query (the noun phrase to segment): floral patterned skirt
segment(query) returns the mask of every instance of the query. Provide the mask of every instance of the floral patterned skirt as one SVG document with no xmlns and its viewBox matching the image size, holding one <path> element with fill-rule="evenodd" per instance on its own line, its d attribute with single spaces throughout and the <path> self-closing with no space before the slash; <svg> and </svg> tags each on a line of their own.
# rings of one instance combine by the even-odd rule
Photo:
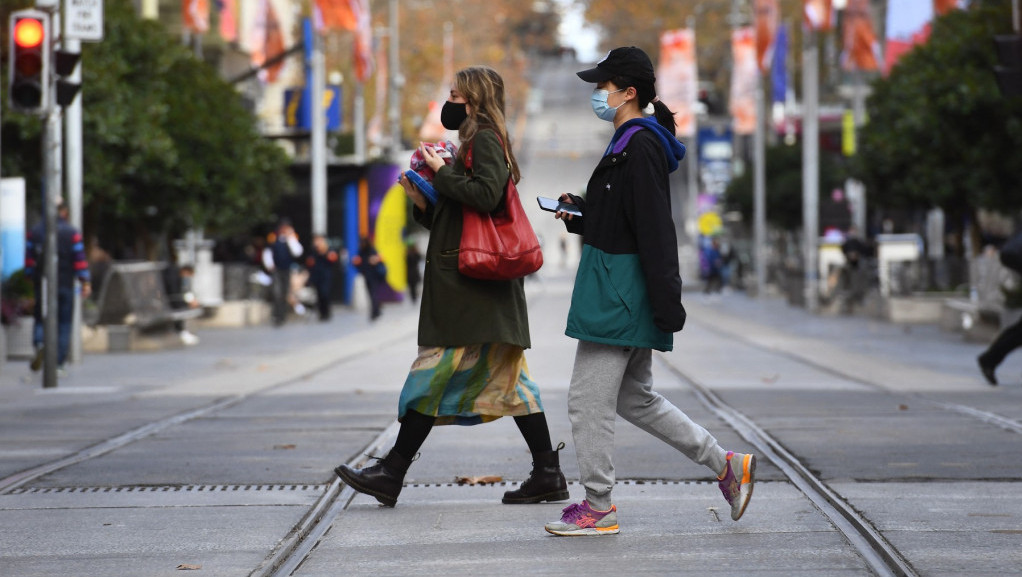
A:
<svg viewBox="0 0 1022 577">
<path fill-rule="evenodd" d="M 491 421 L 504 416 L 520 416 L 543 412 L 538 385 L 530 378 L 523 348 L 501 342 L 461 347 L 421 347 L 403 387 L 399 403 L 399 421 L 410 410 L 436 418 L 435 425 L 472 425 Z"/>
</svg>

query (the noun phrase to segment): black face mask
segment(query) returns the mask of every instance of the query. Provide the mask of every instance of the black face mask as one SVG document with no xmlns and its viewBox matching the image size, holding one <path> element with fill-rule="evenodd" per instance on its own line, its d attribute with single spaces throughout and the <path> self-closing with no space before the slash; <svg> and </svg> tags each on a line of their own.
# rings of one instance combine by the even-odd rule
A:
<svg viewBox="0 0 1022 577">
<path fill-rule="evenodd" d="M 467 103 L 457 103 L 446 101 L 443 106 L 441 112 L 441 124 L 449 130 L 458 130 L 462 123 L 468 118 L 467 107 Z"/>
</svg>

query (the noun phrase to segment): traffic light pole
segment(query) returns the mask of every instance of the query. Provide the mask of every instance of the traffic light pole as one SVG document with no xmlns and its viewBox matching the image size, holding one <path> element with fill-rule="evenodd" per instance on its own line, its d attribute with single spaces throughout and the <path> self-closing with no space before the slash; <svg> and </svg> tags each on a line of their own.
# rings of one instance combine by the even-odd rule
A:
<svg viewBox="0 0 1022 577">
<path fill-rule="evenodd" d="M 68 209 L 70 213 L 70 223 L 79 231 L 83 231 L 83 201 L 82 197 L 83 185 L 82 126 L 82 100 L 79 96 L 64 108 L 64 120 L 66 132 L 66 142 L 64 146 Z M 75 291 L 69 357 L 69 361 L 77 363 L 82 360 L 82 340 L 81 336 L 82 318 L 82 300 L 80 291 Z M 81 42 L 76 39 L 63 39 L 62 48 L 67 51 L 76 54 L 81 52 Z M 68 79 L 74 83 L 81 83 L 81 63 L 79 63 Z"/>
<path fill-rule="evenodd" d="M 43 388 L 57 388 L 58 336 L 58 314 L 57 225 L 57 201 L 61 193 L 61 110 L 51 103 L 46 117 L 44 145 L 44 195 L 45 231 L 43 292 L 45 296 L 44 308 Z"/>
</svg>

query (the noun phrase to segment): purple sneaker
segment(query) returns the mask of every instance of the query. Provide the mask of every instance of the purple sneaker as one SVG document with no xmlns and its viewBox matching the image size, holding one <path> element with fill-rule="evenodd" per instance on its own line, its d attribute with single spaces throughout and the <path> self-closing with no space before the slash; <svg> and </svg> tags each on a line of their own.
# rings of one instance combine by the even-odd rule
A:
<svg viewBox="0 0 1022 577">
<path fill-rule="evenodd" d="M 727 464 L 724 477 L 718 480 L 718 485 L 724 497 L 731 506 L 731 517 L 735 522 L 742 517 L 751 498 L 754 486 L 756 461 L 754 454 L 742 454 L 729 451 L 727 455 Z M 737 456 L 737 462 L 741 463 L 741 482 L 738 481 L 732 468 L 732 464 Z"/>
<path fill-rule="evenodd" d="M 563 536 L 584 536 L 617 534 L 619 530 L 616 514 L 616 507 L 612 505 L 608 511 L 599 511 L 591 508 L 586 500 L 578 504 L 572 504 L 563 509 L 560 521 L 548 523 L 544 526 L 546 531 L 553 534 Z"/>
</svg>

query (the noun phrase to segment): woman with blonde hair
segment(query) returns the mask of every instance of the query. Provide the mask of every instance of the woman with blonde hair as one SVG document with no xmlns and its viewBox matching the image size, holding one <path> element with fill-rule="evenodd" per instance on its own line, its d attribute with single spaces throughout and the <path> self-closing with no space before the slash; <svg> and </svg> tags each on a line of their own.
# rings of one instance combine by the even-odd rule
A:
<svg viewBox="0 0 1022 577">
<path fill-rule="evenodd" d="M 425 144 L 418 150 L 435 174 L 432 185 L 439 196 L 435 206 L 403 175 L 400 181 L 414 205 L 414 218 L 430 231 L 426 254 L 418 333 L 419 352 L 404 383 L 399 402 L 398 418 L 401 423 L 396 443 L 387 456 L 368 468 L 354 469 L 342 464 L 334 470 L 353 489 L 373 496 L 385 506 L 394 506 L 408 468 L 434 425 L 474 425 L 512 415 L 533 456 L 533 470 L 517 490 L 505 492 L 502 502 L 510 504 L 563 500 L 568 498 L 567 484 L 560 469 L 557 450 L 553 449 L 538 387 L 530 377 L 523 350 L 531 346 L 523 279 L 504 281 L 480 280 L 461 275 L 458 268 L 463 208 L 490 213 L 501 204 L 508 179 L 518 182 L 521 174 L 507 135 L 503 78 L 490 67 L 474 66 L 458 71 L 440 117 L 445 128 L 458 131 L 461 145 L 451 166 Z"/>
</svg>

